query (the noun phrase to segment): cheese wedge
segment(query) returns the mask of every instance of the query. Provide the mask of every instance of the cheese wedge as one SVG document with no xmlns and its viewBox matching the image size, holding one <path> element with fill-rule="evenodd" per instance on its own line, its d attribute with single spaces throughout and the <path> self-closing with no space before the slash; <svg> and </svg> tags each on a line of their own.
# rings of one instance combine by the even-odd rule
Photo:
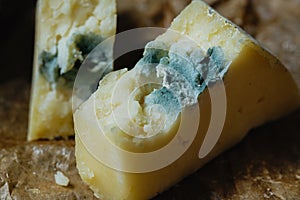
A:
<svg viewBox="0 0 300 200">
<path fill-rule="evenodd" d="M 28 140 L 33 140 L 43 138 L 51 139 L 57 137 L 66 137 L 74 134 L 72 114 L 72 108 L 71 99 L 74 81 L 79 67 L 90 52 L 103 40 L 114 35 L 116 30 L 116 6 L 114 0 L 68 0 L 64 1 L 58 0 L 39 0 L 37 3 L 36 18 L 36 33 L 34 65 L 30 109 Z M 112 65 L 98 70 L 94 73 L 104 74 L 112 70 Z M 107 62 L 112 59 L 110 55 L 106 55 L 102 58 L 98 58 L 98 62 Z"/>
<path fill-rule="evenodd" d="M 199 0 L 193 0 L 172 23 L 170 28 L 155 40 L 147 44 L 143 57 L 132 70 L 123 69 L 106 75 L 101 81 L 98 90 L 74 113 L 76 147 L 75 148 L 77 167 L 82 178 L 101 199 L 148 199 L 167 189 L 188 175 L 196 171 L 210 160 L 237 143 L 246 135 L 249 130 L 271 120 L 284 116 L 299 107 L 299 91 L 291 75 L 278 60 L 242 30 L 221 16 L 205 3 Z"/>
</svg>

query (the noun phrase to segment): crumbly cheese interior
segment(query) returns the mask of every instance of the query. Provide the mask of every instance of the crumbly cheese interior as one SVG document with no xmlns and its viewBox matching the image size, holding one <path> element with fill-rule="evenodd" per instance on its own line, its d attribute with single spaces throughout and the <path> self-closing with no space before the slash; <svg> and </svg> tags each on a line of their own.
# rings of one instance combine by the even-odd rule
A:
<svg viewBox="0 0 300 200">
<path fill-rule="evenodd" d="M 100 82 L 100 86 L 96 94 L 96 102 L 102 102 L 96 106 L 98 119 L 104 133 L 118 143 L 127 135 L 139 147 L 148 140 L 162 141 L 159 135 L 168 135 L 173 128 L 179 126 L 179 119 L 180 113 L 183 108 L 197 104 L 199 95 L 204 91 L 208 84 L 212 84 L 218 80 L 222 79 L 227 71 L 230 62 L 226 59 L 221 47 L 216 47 L 210 48 L 206 54 L 195 44 L 191 41 L 180 39 L 172 44 L 167 44 L 160 41 L 155 41 L 148 44 L 145 51 L 144 56 L 131 71 L 121 70 L 114 80 Z M 109 87 L 108 91 L 101 87 Z M 127 147 L 132 145 L 126 144 Z"/>
<path fill-rule="evenodd" d="M 134 86 L 138 84 L 138 80 L 133 77 L 134 73 L 129 72 L 125 69 L 108 74 L 100 81 L 101 89 L 98 89 L 91 99 L 95 99 L 95 112 L 98 120 L 98 124 L 105 134 L 114 144 L 118 144 L 119 147 L 132 152 L 147 152 L 156 150 L 167 144 L 174 136 L 179 125 L 172 122 L 169 126 L 165 126 L 164 122 L 168 121 L 166 114 L 157 108 L 146 110 L 140 98 L 141 98 L 155 87 L 158 85 L 148 85 L 133 93 L 133 92 L 136 87 Z M 125 95 L 130 93 L 134 95 L 130 98 L 124 97 Z M 122 93 L 118 92 L 120 88 Z"/>
<path fill-rule="evenodd" d="M 169 30 L 146 47 L 144 56 L 131 72 L 125 69 L 108 74 L 100 83 L 98 90 L 75 112 L 74 117 L 76 137 L 76 156 L 79 172 L 84 181 L 88 183 L 95 193 L 103 199 L 148 199 L 167 189 L 182 179 L 200 168 L 210 160 L 237 143 L 246 135 L 249 130 L 266 122 L 283 116 L 299 107 L 300 102 L 299 92 L 295 83 L 290 74 L 277 59 L 261 47 L 248 35 L 214 11 L 202 1 L 194 0 L 173 22 Z M 136 153 L 144 153 L 153 152 L 163 147 L 170 142 L 180 127 L 182 120 L 186 120 L 191 127 L 195 122 L 198 128 L 195 138 L 182 156 L 169 165 L 154 171 L 139 173 L 117 170 L 111 167 L 100 158 L 102 154 L 120 166 L 138 166 L 143 164 L 136 160 L 133 162 L 130 156 L 125 156 L 122 152 L 103 148 L 105 140 L 97 140 L 98 136 L 104 134 L 112 144 L 123 150 Z M 223 129 L 217 143 L 206 157 L 199 159 L 199 151 L 209 127 L 212 113 L 210 93 L 218 93 L 217 87 L 213 82 L 222 78 L 226 92 L 226 116 Z M 183 116 L 183 112 L 176 111 L 194 105 L 196 96 L 200 112 L 200 120 L 196 121 L 187 114 Z M 198 74 L 205 77 L 198 87 L 197 80 L 190 77 L 199 77 Z M 207 59 L 214 61 L 215 65 L 206 70 Z M 185 59 L 175 57 L 171 58 L 170 51 L 175 51 Z M 190 45 L 183 45 L 185 36 L 194 42 Z M 161 91 L 164 87 L 170 91 L 167 96 L 165 90 Z M 200 55 L 210 57 L 203 60 Z M 177 98 L 173 98 L 172 94 L 176 94 Z M 185 135 L 190 131 L 187 127 Z M 182 63 L 177 69 L 177 63 Z M 199 61 L 202 65 L 197 68 Z M 217 63 L 224 63 L 218 67 Z M 161 159 L 167 159 L 169 155 Z M 179 72 L 180 76 L 175 76 Z"/>
<path fill-rule="evenodd" d="M 39 3 L 37 12 L 42 13 L 39 17 L 39 30 L 44 31 L 40 35 L 38 47 L 40 51 L 45 51 L 57 56 L 57 64 L 60 69 L 59 73 L 62 74 L 67 72 L 74 67 L 76 60 L 83 61 L 83 50 L 76 46 L 76 42 L 81 42 L 75 40 L 83 40 L 77 37 L 86 37 L 84 43 L 92 43 L 95 39 L 97 43 L 102 42 L 96 37 L 101 37 L 104 39 L 111 36 L 115 33 L 114 19 L 115 11 L 115 6 L 110 0 L 74 0 L 64 1 L 54 0 L 52 1 L 42 1 Z"/>
<path fill-rule="evenodd" d="M 72 34 L 82 33 L 87 32 L 92 32 L 100 35 L 104 37 L 109 37 L 115 33 L 114 26 L 110 26 L 115 23 L 112 17 L 115 13 L 115 6 L 113 1 L 107 0 L 70 0 L 66 1 L 54 0 L 49 1 L 40 1 L 37 8 L 37 13 L 42 13 L 42 15 L 39 15 L 39 29 L 44 31 L 42 35 L 41 33 L 39 40 L 39 44 L 40 50 L 45 49 L 49 51 L 56 51 L 54 47 L 63 43 L 67 40 L 71 38 Z M 63 45 L 62 48 L 66 48 Z"/>
<path fill-rule="evenodd" d="M 116 24 L 116 8 L 115 1 L 111 0 L 69 0 L 65 1 L 55 0 L 41 0 L 37 2 L 36 19 L 36 30 L 35 53 L 33 78 L 28 136 L 28 140 L 43 138 L 65 137 L 74 134 L 73 125 L 71 100 L 73 83 L 79 67 L 89 52 L 101 41 L 115 34 Z M 101 73 L 106 73 L 112 70 L 112 65 L 105 70 Z M 112 58 L 105 58 L 106 61 Z"/>
</svg>

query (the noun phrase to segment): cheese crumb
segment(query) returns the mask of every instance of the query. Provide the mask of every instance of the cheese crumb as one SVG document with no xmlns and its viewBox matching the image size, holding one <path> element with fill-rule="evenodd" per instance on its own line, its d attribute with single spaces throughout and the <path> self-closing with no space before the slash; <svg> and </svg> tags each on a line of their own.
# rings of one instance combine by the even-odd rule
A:
<svg viewBox="0 0 300 200">
<path fill-rule="evenodd" d="M 11 200 L 12 200 L 9 190 L 9 186 L 7 182 L 1 187 L 0 188 L 0 199 Z"/>
<path fill-rule="evenodd" d="M 54 174 L 56 184 L 63 186 L 68 186 L 69 184 L 69 178 L 65 176 L 62 172 L 58 171 L 57 171 L 55 175 Z"/>
</svg>

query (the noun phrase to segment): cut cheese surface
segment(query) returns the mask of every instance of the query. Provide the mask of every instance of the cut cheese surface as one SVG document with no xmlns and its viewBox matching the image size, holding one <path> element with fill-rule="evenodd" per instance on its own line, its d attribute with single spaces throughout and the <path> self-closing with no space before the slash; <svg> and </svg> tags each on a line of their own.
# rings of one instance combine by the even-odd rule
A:
<svg viewBox="0 0 300 200">
<path fill-rule="evenodd" d="M 73 84 L 79 67 L 90 52 L 101 42 L 107 38 L 113 36 L 116 30 L 116 6 L 114 0 L 69 0 L 65 1 L 53 0 L 41 0 L 37 2 L 36 19 L 36 28 L 35 51 L 33 76 L 30 109 L 28 140 L 32 140 L 44 138 L 52 139 L 56 137 L 66 137 L 74 134 L 72 114 L 72 98 Z M 112 70 L 112 66 L 107 67 L 95 73 L 104 74 Z M 107 57 L 101 58 L 106 62 L 112 59 L 109 54 Z"/>
<path fill-rule="evenodd" d="M 291 75 L 283 65 L 274 56 L 264 49 L 252 38 L 239 28 L 221 16 L 201 0 L 194 0 L 173 22 L 168 31 L 146 45 L 144 56 L 131 71 L 125 69 L 110 73 L 101 80 L 98 90 L 75 112 L 74 117 L 76 147 L 75 148 L 77 167 L 82 178 L 89 185 L 96 195 L 104 199 L 148 199 L 167 189 L 188 175 L 196 171 L 210 160 L 237 143 L 244 138 L 249 130 L 269 121 L 277 119 L 295 110 L 300 104 L 300 98 L 298 89 Z M 206 140 L 212 143 L 212 149 L 208 149 L 206 153 L 201 153 L 200 148 L 206 144 Z M 220 129 L 213 125 L 218 120 L 222 121 L 221 114 L 225 116 Z M 220 91 L 223 86 L 225 91 L 225 97 Z M 215 136 L 206 138 L 207 134 Z M 211 139 L 216 139 L 216 145 Z M 225 112 L 220 111 L 225 108 Z"/>
</svg>

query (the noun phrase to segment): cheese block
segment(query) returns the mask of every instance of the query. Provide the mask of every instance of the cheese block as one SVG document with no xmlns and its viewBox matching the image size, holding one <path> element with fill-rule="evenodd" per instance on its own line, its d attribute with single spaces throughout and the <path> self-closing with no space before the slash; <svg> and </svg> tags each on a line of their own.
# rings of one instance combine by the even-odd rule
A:
<svg viewBox="0 0 300 200">
<path fill-rule="evenodd" d="M 100 199 L 148 199 L 165 190 L 200 168 L 210 160 L 242 140 L 249 130 L 269 121 L 282 117 L 299 107 L 300 100 L 298 88 L 290 73 L 274 56 L 238 27 L 220 15 L 205 3 L 199 0 L 195 0 L 176 17 L 167 31 L 146 45 L 143 57 L 131 71 L 124 69 L 110 73 L 101 80 L 97 91 L 77 109 L 74 115 L 75 139 L 76 143 L 75 150 L 77 167 L 82 178 Z"/>
<path fill-rule="evenodd" d="M 36 17 L 35 52 L 30 108 L 28 140 L 33 140 L 43 138 L 51 139 L 57 137 L 66 137 L 74 134 L 72 114 L 72 94 L 74 81 L 79 67 L 90 52 L 101 42 L 107 38 L 113 36 L 116 30 L 116 6 L 114 0 L 68 0 L 64 1 L 56 0 L 40 0 L 37 2 Z M 104 74 L 112 70 L 112 65 L 106 65 L 100 69 L 94 71 L 95 73 Z M 113 58 L 108 52 L 102 58 L 98 57 L 97 64 L 101 61 L 107 63 Z"/>
</svg>

